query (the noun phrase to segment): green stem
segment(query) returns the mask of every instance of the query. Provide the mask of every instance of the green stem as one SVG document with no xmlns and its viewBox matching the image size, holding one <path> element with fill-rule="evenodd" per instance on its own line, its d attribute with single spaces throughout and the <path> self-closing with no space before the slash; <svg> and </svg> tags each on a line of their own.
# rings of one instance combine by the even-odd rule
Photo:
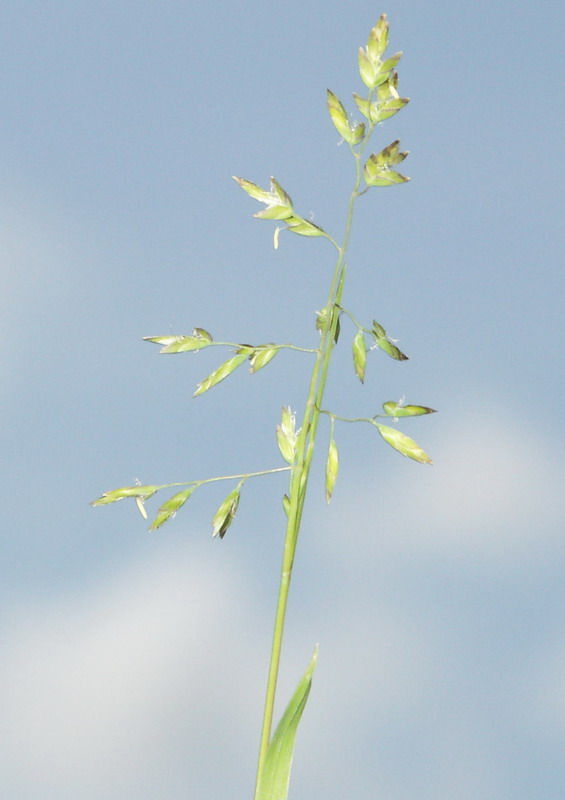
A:
<svg viewBox="0 0 565 800">
<path fill-rule="evenodd" d="M 367 422 L 373 425 L 377 418 L 380 419 L 386 419 L 391 420 L 399 418 L 389 415 L 376 414 L 371 418 L 350 418 L 339 415 L 324 409 L 320 409 L 320 413 L 329 416 L 332 421 L 337 420 L 348 423 Z"/>
<path fill-rule="evenodd" d="M 350 236 L 355 202 L 361 180 L 360 162 L 363 148 L 357 152 L 352 149 L 356 166 L 355 184 L 350 197 L 343 245 L 338 248 L 338 255 L 325 312 L 320 344 L 313 369 L 300 432 L 297 443 L 295 462 L 291 472 L 290 502 L 274 628 L 263 720 L 254 800 L 259 800 L 261 792 L 261 782 L 271 735 L 274 708 L 289 590 L 297 542 L 314 448 L 317 429 L 339 317 L 335 307 L 340 305 L 344 287 L 345 273 L 345 257 Z"/>
<path fill-rule="evenodd" d="M 206 484 L 220 481 L 240 479 L 247 479 L 286 471 L 290 471 L 291 467 L 278 467 L 259 471 L 244 473 L 239 473 L 231 475 L 217 476 L 211 478 L 163 484 L 156 487 L 156 491 L 168 488 L 195 485 L 199 487 Z"/>
<path fill-rule="evenodd" d="M 253 472 L 222 476 L 218 476 L 211 478 L 188 482 L 191 484 L 205 485 L 206 484 L 219 481 L 239 479 L 247 479 L 280 472 L 287 471 L 291 468 L 289 467 L 280 467 Z M 168 486 L 183 485 L 187 485 L 186 483 L 180 484 L 168 484 Z"/>
<path fill-rule="evenodd" d="M 272 344 L 262 345 L 253 346 L 255 345 L 244 345 L 252 350 L 271 349 L 289 349 L 301 352 L 310 353 L 317 353 L 316 349 L 302 347 L 290 344 L 276 344 Z M 212 341 L 206 347 L 229 347 L 237 350 L 239 348 L 244 347 L 241 343 L 222 341 Z"/>
</svg>

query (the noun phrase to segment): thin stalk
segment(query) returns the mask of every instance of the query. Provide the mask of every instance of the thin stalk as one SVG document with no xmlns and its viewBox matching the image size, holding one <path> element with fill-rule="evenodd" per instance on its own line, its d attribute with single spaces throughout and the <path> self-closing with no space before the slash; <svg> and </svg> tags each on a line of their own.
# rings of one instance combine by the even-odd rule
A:
<svg viewBox="0 0 565 800">
<path fill-rule="evenodd" d="M 355 201 L 359 195 L 359 187 L 361 179 L 360 161 L 363 147 L 359 152 L 352 151 L 355 159 L 356 171 L 354 187 L 350 196 L 343 245 L 338 248 L 338 256 L 325 309 L 325 315 L 320 344 L 312 372 L 301 428 L 297 443 L 295 462 L 292 469 L 290 491 L 290 502 L 285 540 L 266 694 L 254 799 L 259 800 L 262 776 L 270 740 L 288 597 L 294 560 L 314 448 L 317 429 L 339 317 L 334 311 L 340 305 L 343 293 L 345 277 L 345 258 L 351 231 Z"/>
<path fill-rule="evenodd" d="M 290 349 L 296 351 L 308 353 L 316 353 L 318 349 L 309 348 L 305 348 L 291 344 L 275 344 L 271 345 L 269 344 L 250 349 L 262 350 L 263 349 L 270 349 L 270 348 L 278 350 L 285 349 Z M 212 341 L 207 344 L 207 347 L 228 347 L 236 349 L 236 350 L 242 347 L 241 343 L 224 341 Z"/>
</svg>

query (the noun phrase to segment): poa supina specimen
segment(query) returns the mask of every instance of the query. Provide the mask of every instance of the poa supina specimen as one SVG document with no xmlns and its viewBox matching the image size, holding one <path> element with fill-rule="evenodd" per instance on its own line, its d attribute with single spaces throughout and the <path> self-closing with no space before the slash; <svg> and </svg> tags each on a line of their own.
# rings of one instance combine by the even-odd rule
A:
<svg viewBox="0 0 565 800">
<path fill-rule="evenodd" d="M 316 657 L 315 653 L 276 730 L 272 734 L 273 712 L 287 601 L 295 553 L 320 417 L 329 417 L 325 481 L 326 500 L 329 504 L 336 482 L 339 460 L 335 436 L 336 422 L 366 423 L 374 427 L 386 442 L 403 455 L 421 463 L 431 463 L 430 458 L 415 441 L 395 427 L 398 419 L 434 413 L 430 407 L 388 401 L 383 403 L 383 414 L 353 419 L 344 417 L 322 406 L 332 351 L 339 341 L 342 318 L 353 325 L 352 354 L 354 371 L 359 381 L 364 382 L 368 353 L 378 349 L 400 363 L 408 358 L 388 335 L 383 325 L 375 320 L 365 327 L 342 303 L 346 274 L 346 256 L 356 201 L 374 187 L 390 187 L 405 183 L 409 179 L 394 169 L 407 157 L 397 139 L 376 153 L 365 154 L 376 127 L 400 111 L 409 101 L 399 95 L 396 68 L 402 53 L 384 56 L 388 46 L 389 26 L 384 13 L 370 32 L 366 48 L 359 48 L 359 72 L 368 96 L 352 95 L 364 122 L 352 122 L 339 98 L 328 89 L 327 104 L 330 117 L 341 137 L 348 145 L 354 161 L 354 179 L 346 216 L 345 231 L 341 244 L 322 228 L 298 214 L 289 195 L 275 178 L 271 178 L 269 188 L 264 189 L 245 178 L 233 178 L 247 194 L 265 206 L 254 217 L 279 222 L 274 232 L 274 247 L 278 248 L 280 232 L 288 231 L 302 236 L 326 239 L 336 249 L 337 257 L 326 303 L 316 316 L 319 345 L 313 349 L 287 344 L 244 345 L 227 341 L 216 341 L 204 328 L 194 328 L 191 334 L 146 337 L 147 341 L 159 344 L 161 353 L 186 353 L 212 347 L 228 348 L 233 354 L 196 386 L 195 396 L 205 393 L 247 362 L 251 373 L 256 373 L 274 359 L 281 349 L 288 348 L 311 354 L 315 357 L 302 418 L 298 427 L 293 411 L 285 405 L 276 433 L 279 450 L 286 465 L 255 472 L 186 481 L 170 484 L 129 486 L 104 493 L 93 505 L 105 505 L 127 498 L 134 498 L 142 515 L 147 518 L 144 502 L 161 490 L 184 487 L 165 500 L 157 511 L 149 529 L 156 530 L 173 517 L 196 490 L 211 482 L 226 481 L 231 484 L 229 492 L 212 518 L 212 536 L 223 539 L 234 519 L 244 484 L 252 478 L 280 472 L 289 472 L 289 487 L 282 499 L 287 525 L 265 705 L 254 800 L 284 800 L 287 796 L 295 734 L 310 688 Z M 394 425 L 382 423 L 386 419 Z"/>
</svg>

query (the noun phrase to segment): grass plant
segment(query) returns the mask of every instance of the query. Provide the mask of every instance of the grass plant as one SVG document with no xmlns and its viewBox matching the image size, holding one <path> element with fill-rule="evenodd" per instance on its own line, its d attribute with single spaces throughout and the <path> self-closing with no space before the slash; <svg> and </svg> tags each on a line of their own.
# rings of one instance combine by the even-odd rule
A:
<svg viewBox="0 0 565 800">
<path fill-rule="evenodd" d="M 130 497 L 147 520 L 146 501 L 160 491 L 176 489 L 159 507 L 148 529 L 156 530 L 174 517 L 195 491 L 212 482 L 227 481 L 231 488 L 212 518 L 212 536 L 222 539 L 234 521 L 241 493 L 248 480 L 279 472 L 288 473 L 288 488 L 282 499 L 287 522 L 261 734 L 254 800 L 284 800 L 288 795 L 289 779 L 296 732 L 310 689 L 317 656 L 316 650 L 274 733 L 273 714 L 288 598 L 297 544 L 321 416 L 329 417 L 325 479 L 326 501 L 330 502 L 338 474 L 339 458 L 335 437 L 336 426 L 342 423 L 367 424 L 375 428 L 385 442 L 401 454 L 423 464 L 432 461 L 415 441 L 396 427 L 397 419 L 433 414 L 434 408 L 389 400 L 382 404 L 383 414 L 350 419 L 324 407 L 324 396 L 333 350 L 339 344 L 343 320 L 352 326 L 352 357 L 355 376 L 363 383 L 370 354 L 376 350 L 400 363 L 408 359 L 379 321 L 363 324 L 343 305 L 348 249 L 356 204 L 375 189 L 399 186 L 410 180 L 396 169 L 408 156 L 397 139 L 374 153 L 368 148 L 374 134 L 385 121 L 403 109 L 409 100 L 399 95 L 397 66 L 402 53 L 387 54 L 390 27 L 384 13 L 370 32 L 366 48 L 359 48 L 358 63 L 360 76 L 365 88 L 363 95 L 353 94 L 355 106 L 363 121 L 352 121 L 340 99 L 328 89 L 327 106 L 331 121 L 349 149 L 353 162 L 353 180 L 349 190 L 343 237 L 339 240 L 297 212 L 291 197 L 274 177 L 265 189 L 247 179 L 235 176 L 236 183 L 252 198 L 264 206 L 254 217 L 275 222 L 274 245 L 277 249 L 282 232 L 328 241 L 336 254 L 324 306 L 316 315 L 317 345 L 312 347 L 273 343 L 253 345 L 214 340 L 206 329 L 195 327 L 190 334 L 144 337 L 160 346 L 160 353 L 177 354 L 215 347 L 231 350 L 229 358 L 196 386 L 194 397 L 206 393 L 246 363 L 253 374 L 267 366 L 283 348 L 313 354 L 314 362 L 299 423 L 292 409 L 284 405 L 276 432 L 278 445 L 284 465 L 254 472 L 195 479 L 177 483 L 129 486 L 106 492 L 91 505 L 107 505 Z"/>
</svg>

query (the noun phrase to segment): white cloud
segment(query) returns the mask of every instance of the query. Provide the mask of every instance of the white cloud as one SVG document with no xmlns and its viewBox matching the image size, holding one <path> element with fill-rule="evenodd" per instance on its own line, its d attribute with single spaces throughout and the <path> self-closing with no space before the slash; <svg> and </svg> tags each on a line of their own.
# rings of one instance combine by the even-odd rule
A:
<svg viewBox="0 0 565 800">
<path fill-rule="evenodd" d="M 379 465 L 369 480 L 366 475 L 347 481 L 347 491 L 336 518 L 332 514 L 328 521 L 333 529 L 367 534 L 366 546 L 377 552 L 385 548 L 399 553 L 425 551 L 443 558 L 527 561 L 535 551 L 554 545 L 559 531 L 558 522 L 565 510 L 565 500 L 560 482 L 564 469 L 560 454 L 556 454 L 553 441 L 544 429 L 534 430 L 511 418 L 496 418 L 492 415 L 485 419 L 463 410 L 461 423 L 445 433 L 445 438 L 434 450 L 434 466 L 423 466 L 404 460 L 393 465 L 388 459 L 400 458 L 390 450 L 378 453 Z M 349 547 L 349 537 L 329 537 L 320 531 L 324 549 L 334 543 L 341 559 L 341 547 Z"/>
<path fill-rule="evenodd" d="M 251 634 L 252 614 L 246 615 L 247 601 L 229 574 L 208 564 L 194 562 L 187 550 L 168 551 L 162 556 L 133 566 L 114 576 L 111 583 L 82 594 L 71 594 L 36 607 L 24 606 L 14 609 L 11 628 L 3 638 L 4 659 L 0 674 L 3 739 L 1 746 L 3 796 L 52 798 L 153 797 L 155 792 L 143 793 L 150 778 L 165 783 L 172 752 L 178 766 L 187 762 L 180 750 L 197 753 L 205 742 L 212 756 L 211 738 L 231 727 L 229 740 L 249 716 L 245 701 L 255 651 Z M 190 774 L 183 779 L 190 786 Z"/>
</svg>

